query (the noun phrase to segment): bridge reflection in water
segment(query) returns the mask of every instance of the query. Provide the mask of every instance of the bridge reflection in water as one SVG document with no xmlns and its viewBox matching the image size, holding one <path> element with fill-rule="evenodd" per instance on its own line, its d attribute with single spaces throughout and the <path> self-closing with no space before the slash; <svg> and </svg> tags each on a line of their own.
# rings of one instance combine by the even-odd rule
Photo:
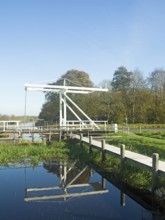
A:
<svg viewBox="0 0 165 220">
<path fill-rule="evenodd" d="M 61 200 L 65 201 L 71 198 L 76 197 L 95 195 L 100 194 L 107 193 L 108 191 L 105 187 L 105 179 L 101 177 L 101 183 L 100 185 L 100 181 L 92 182 L 90 182 L 90 178 L 92 175 L 92 169 L 85 165 L 77 166 L 77 162 L 75 161 L 71 163 L 64 162 L 58 161 L 55 161 L 51 162 L 44 162 L 43 166 L 46 169 L 50 172 L 54 173 L 55 174 L 59 177 L 59 184 L 54 186 L 44 187 L 38 187 L 28 188 L 28 186 L 25 190 L 25 196 L 24 200 L 27 202 L 31 201 L 52 200 Z"/>
</svg>

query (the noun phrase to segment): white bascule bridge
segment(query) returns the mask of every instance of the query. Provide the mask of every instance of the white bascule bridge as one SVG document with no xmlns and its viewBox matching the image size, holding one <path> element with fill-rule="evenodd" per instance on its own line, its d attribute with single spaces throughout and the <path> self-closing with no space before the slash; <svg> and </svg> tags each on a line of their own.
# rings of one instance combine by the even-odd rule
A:
<svg viewBox="0 0 165 220">
<path fill-rule="evenodd" d="M 109 89 L 95 88 L 91 87 L 71 86 L 66 85 L 66 80 L 68 79 L 62 79 L 64 80 L 63 85 L 40 84 L 36 84 L 26 83 L 25 86 L 25 91 L 30 90 L 47 92 L 51 92 L 58 93 L 59 95 L 59 123 L 60 129 L 65 129 L 75 125 L 76 124 L 80 126 L 82 127 L 80 128 L 86 128 L 90 126 L 94 128 L 99 129 L 97 122 L 100 123 L 98 122 L 106 123 L 106 121 L 95 121 L 90 118 L 68 95 L 68 93 L 84 94 L 88 94 L 94 92 L 107 92 L 108 90 Z M 68 109 L 72 112 L 76 119 L 77 120 L 69 120 L 67 113 L 67 109 Z M 79 115 L 83 115 L 86 119 L 86 120 L 81 119 Z M 78 115 L 77 111 L 78 112 L 80 113 Z M 72 106 L 74 106 L 74 109 L 73 108 Z"/>
</svg>

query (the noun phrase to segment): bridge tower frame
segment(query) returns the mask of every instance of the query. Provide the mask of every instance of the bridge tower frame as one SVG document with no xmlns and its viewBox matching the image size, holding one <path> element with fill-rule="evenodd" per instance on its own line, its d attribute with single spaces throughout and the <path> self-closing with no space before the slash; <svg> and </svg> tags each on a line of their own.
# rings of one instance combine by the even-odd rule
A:
<svg viewBox="0 0 165 220">
<path fill-rule="evenodd" d="M 85 123 L 80 117 L 69 104 L 70 103 L 83 115 L 87 118 L 88 123 L 98 129 L 99 129 L 98 125 L 75 103 L 67 94 L 69 93 L 84 94 L 88 94 L 94 92 L 106 92 L 109 90 L 107 89 L 90 87 L 72 86 L 67 86 L 66 83 L 66 79 L 64 79 L 64 81 L 63 85 L 40 84 L 37 84 L 25 83 L 25 91 L 30 90 L 47 92 L 51 92 L 58 93 L 59 95 L 59 123 L 60 129 L 66 129 L 68 126 L 67 121 L 68 123 L 67 116 L 67 108 L 70 110 L 77 119 L 82 126 L 84 125 L 85 127 Z"/>
</svg>

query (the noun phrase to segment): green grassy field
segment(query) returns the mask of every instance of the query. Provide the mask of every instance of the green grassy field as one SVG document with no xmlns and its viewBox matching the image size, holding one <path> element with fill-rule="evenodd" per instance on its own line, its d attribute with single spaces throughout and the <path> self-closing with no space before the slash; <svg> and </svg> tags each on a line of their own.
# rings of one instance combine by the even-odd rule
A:
<svg viewBox="0 0 165 220">
<path fill-rule="evenodd" d="M 165 130 L 151 131 L 147 130 L 149 131 L 135 132 L 135 134 L 136 134 L 143 137 L 148 137 L 158 139 L 165 140 Z"/>
<path fill-rule="evenodd" d="M 125 132 L 126 133 L 121 132 L 115 133 L 115 138 L 111 137 L 111 135 L 109 135 L 109 139 L 105 140 L 107 141 L 107 143 L 117 146 L 121 146 L 119 145 L 124 144 L 126 145 L 126 149 L 132 151 L 152 157 L 153 152 L 154 153 L 158 153 L 160 157 L 161 160 L 165 160 L 165 131 L 144 131 L 140 133 L 139 132 L 131 133 L 132 134 Z"/>
</svg>

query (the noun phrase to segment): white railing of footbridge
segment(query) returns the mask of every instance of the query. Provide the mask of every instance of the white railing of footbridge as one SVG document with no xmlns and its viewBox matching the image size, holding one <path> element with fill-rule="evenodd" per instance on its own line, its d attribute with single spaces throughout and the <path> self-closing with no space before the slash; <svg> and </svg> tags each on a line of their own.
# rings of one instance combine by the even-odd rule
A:
<svg viewBox="0 0 165 220">
<path fill-rule="evenodd" d="M 8 125 L 4 124 L 0 126 L 0 130 L 3 131 L 10 131 L 21 132 L 25 131 L 34 132 L 36 131 L 37 132 L 51 131 L 64 130 L 70 131 L 71 130 L 81 130 L 79 131 L 86 130 L 95 130 L 97 129 L 95 125 L 97 124 L 99 129 L 102 130 L 106 130 L 107 128 L 107 121 L 100 121 L 96 120 L 96 121 L 81 120 L 82 121 L 74 120 L 68 120 L 66 124 L 66 126 L 59 126 L 58 124 L 50 125 L 47 124 L 46 126 L 35 126 L 34 123 L 28 124 L 29 123 L 25 124 L 17 123 L 14 125 Z"/>
</svg>

